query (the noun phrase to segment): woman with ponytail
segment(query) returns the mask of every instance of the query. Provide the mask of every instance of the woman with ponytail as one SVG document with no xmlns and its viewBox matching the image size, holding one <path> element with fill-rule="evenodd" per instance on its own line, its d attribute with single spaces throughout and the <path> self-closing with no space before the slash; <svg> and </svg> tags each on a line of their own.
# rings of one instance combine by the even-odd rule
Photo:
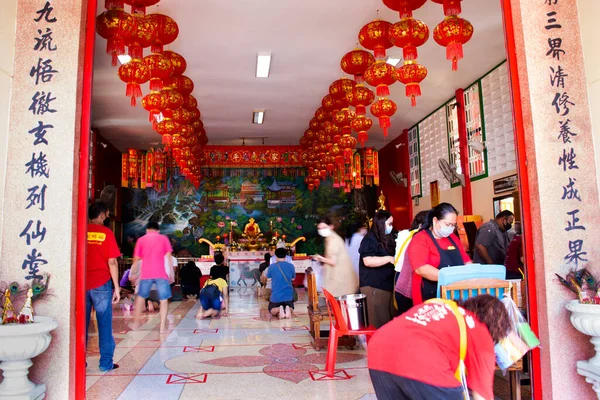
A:
<svg viewBox="0 0 600 400">
<path fill-rule="evenodd" d="M 414 235 L 406 253 L 413 271 L 412 290 L 413 305 L 417 305 L 429 299 L 437 297 L 437 285 L 439 270 L 451 266 L 457 266 L 472 263 L 458 237 L 454 234 L 458 212 L 450 203 L 441 203 L 430 210 L 418 233 Z"/>
</svg>

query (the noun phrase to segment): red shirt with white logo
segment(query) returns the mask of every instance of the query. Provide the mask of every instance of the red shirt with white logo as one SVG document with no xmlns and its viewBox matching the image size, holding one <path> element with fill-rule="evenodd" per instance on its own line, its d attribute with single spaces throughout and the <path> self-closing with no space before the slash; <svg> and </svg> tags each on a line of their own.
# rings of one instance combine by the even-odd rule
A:
<svg viewBox="0 0 600 400">
<path fill-rule="evenodd" d="M 108 262 L 109 259 L 119 257 L 121 253 L 117 245 L 115 237 L 112 231 L 108 228 L 102 225 L 90 223 L 88 225 L 86 263 L 86 290 L 90 290 L 106 284 L 111 278 Z"/>
</svg>

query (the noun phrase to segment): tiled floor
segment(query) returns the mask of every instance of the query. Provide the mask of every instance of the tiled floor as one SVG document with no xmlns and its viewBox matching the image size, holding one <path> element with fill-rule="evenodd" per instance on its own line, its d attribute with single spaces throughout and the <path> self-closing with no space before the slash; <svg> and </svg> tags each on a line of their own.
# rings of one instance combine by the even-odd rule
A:
<svg viewBox="0 0 600 400">
<path fill-rule="evenodd" d="M 121 365 L 119 369 L 106 373 L 99 372 L 96 327 L 90 327 L 87 376 L 87 398 L 93 400 L 162 399 L 225 399 L 229 400 L 280 399 L 321 399 L 376 400 L 368 375 L 365 350 L 338 349 L 336 379 L 324 379 L 325 350 L 316 353 L 310 345 L 305 293 L 300 290 L 300 300 L 296 305 L 296 316 L 291 320 L 268 319 L 267 301 L 256 297 L 254 289 L 250 288 L 231 292 L 230 317 L 214 320 L 195 320 L 199 305 L 190 301 L 172 302 L 169 306 L 169 333 L 161 336 L 158 331 L 158 314 L 146 315 L 141 330 L 131 331 L 126 327 L 132 316 L 115 307 L 114 328 L 116 343 L 115 362 Z M 499 378 L 495 386 L 500 399 L 504 399 L 508 389 L 505 381 Z"/>
</svg>

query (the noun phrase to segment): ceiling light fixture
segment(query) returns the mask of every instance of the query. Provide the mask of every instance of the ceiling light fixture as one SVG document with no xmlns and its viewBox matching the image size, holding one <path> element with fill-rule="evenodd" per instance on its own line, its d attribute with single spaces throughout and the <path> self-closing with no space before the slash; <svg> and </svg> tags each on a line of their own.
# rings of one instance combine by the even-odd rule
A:
<svg viewBox="0 0 600 400">
<path fill-rule="evenodd" d="M 258 53 L 257 59 L 256 72 L 256 78 L 266 78 L 269 76 L 271 59 L 271 53 Z"/>
<path fill-rule="evenodd" d="M 265 111 L 263 110 L 254 110 L 253 113 L 253 118 L 252 123 L 257 124 L 263 124 L 264 122 L 264 117 Z"/>
<path fill-rule="evenodd" d="M 401 60 L 400 58 L 388 57 L 386 61 L 386 63 L 387 63 L 393 66 L 396 66 Z"/>
<path fill-rule="evenodd" d="M 130 62 L 132 58 L 130 58 L 132 57 L 126 54 L 125 54 L 123 55 L 119 55 L 117 56 L 119 61 L 122 65 Z"/>
</svg>

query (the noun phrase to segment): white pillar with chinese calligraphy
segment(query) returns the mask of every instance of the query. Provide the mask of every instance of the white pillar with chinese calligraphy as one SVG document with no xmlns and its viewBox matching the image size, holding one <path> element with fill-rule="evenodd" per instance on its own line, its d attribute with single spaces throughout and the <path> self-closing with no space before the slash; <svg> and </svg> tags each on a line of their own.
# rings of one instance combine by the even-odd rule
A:
<svg viewBox="0 0 600 400">
<path fill-rule="evenodd" d="M 2 259 L 0 266 L 0 279 L 5 282 L 16 281 L 20 284 L 30 284 L 35 280 L 50 277 L 47 297 L 34 304 L 36 315 L 52 316 L 59 324 L 59 328 L 52 332 L 52 341 L 48 350 L 35 360 L 30 375 L 33 382 L 46 383 L 48 398 L 68 399 L 74 373 L 74 363 L 70 362 L 74 355 L 74 287 L 77 174 L 79 140 L 81 75 L 84 26 L 84 0 L 17 0 L 16 33 L 12 87 L 8 120 L 8 147 L 6 165 L 6 181 L 3 194 Z"/>
<path fill-rule="evenodd" d="M 520 96 L 518 100 L 522 104 L 526 162 L 529 180 L 536 282 L 535 287 L 528 290 L 536 292 L 540 331 L 543 399 L 587 399 L 595 396 L 591 388 L 576 371 L 576 362 L 590 357 L 594 352 L 587 339 L 571 326 L 565 304 L 575 296 L 560 285 L 554 274 L 565 275 L 570 269 L 586 267 L 596 274 L 600 274 L 600 214 L 591 127 L 576 2 L 571 0 L 510 0 L 514 27 Z"/>
</svg>

